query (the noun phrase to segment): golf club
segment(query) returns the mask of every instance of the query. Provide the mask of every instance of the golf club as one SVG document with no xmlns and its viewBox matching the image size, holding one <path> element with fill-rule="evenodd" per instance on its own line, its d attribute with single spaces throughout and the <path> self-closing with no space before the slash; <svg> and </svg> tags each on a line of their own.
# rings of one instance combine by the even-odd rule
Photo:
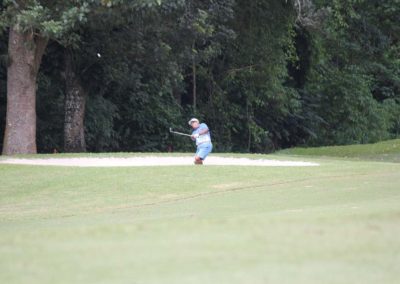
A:
<svg viewBox="0 0 400 284">
<path fill-rule="evenodd" d="M 173 129 L 171 128 L 169 128 L 170 133 L 179 134 L 177 135 L 187 136 L 191 137 L 191 135 L 179 132 L 173 131 Z"/>
</svg>

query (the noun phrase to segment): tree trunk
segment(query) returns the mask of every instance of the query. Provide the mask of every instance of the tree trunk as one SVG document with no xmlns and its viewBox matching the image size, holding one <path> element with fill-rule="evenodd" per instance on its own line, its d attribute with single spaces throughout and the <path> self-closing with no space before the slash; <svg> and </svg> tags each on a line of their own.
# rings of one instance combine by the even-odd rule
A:
<svg viewBox="0 0 400 284">
<path fill-rule="evenodd" d="M 250 152 L 251 146 L 251 140 L 252 136 L 250 120 L 249 109 L 249 102 L 247 98 L 246 103 L 246 113 L 247 119 L 248 135 L 248 139 L 247 152 Z"/>
<path fill-rule="evenodd" d="M 36 139 L 36 80 L 42 57 L 48 42 L 47 38 L 35 35 L 33 31 L 25 32 L 20 31 L 17 26 L 13 26 L 9 32 L 9 42 L 8 49 L 9 63 L 7 71 L 7 105 L 6 124 L 4 137 L 3 152 L 4 155 L 22 154 L 34 154 L 37 152 Z"/>
<path fill-rule="evenodd" d="M 86 147 L 84 131 L 84 119 L 85 113 L 86 95 L 80 79 L 77 75 L 72 53 L 70 50 L 66 50 L 65 55 L 65 77 L 66 85 L 65 108 L 64 135 L 64 152 L 86 152 Z"/>
<path fill-rule="evenodd" d="M 193 111 L 195 115 L 197 111 L 196 109 L 197 105 L 197 84 L 196 79 L 197 81 L 196 74 L 196 65 L 195 60 L 193 57 L 192 68 L 192 83 L 193 103 Z"/>
<path fill-rule="evenodd" d="M 197 87 L 196 62 L 196 58 L 194 53 L 192 55 L 192 83 L 193 107 L 193 111 L 195 115 L 197 111 Z M 192 46 L 192 51 L 193 53 L 195 49 L 195 41 L 193 41 Z"/>
<path fill-rule="evenodd" d="M 176 87 L 172 87 L 172 93 L 176 101 L 179 106 L 182 106 L 182 95 L 180 90 Z"/>
</svg>

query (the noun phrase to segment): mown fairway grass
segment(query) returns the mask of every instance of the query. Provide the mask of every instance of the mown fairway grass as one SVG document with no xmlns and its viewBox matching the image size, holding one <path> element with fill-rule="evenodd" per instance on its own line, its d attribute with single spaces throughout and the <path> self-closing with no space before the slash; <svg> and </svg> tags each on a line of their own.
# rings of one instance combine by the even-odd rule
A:
<svg viewBox="0 0 400 284">
<path fill-rule="evenodd" d="M 353 160 L 331 157 L 296 157 L 281 154 L 262 157 L 319 162 L 321 166 L 300 168 L 280 167 L 185 166 L 175 167 L 86 168 L 0 165 L 0 283 L 211 283 L 294 283 L 298 284 L 323 283 L 399 283 L 400 249 L 400 163 Z"/>
<path fill-rule="evenodd" d="M 379 142 L 374 144 L 353 145 L 347 146 L 333 146 L 329 147 L 307 148 L 295 148 L 281 151 L 282 154 L 296 155 L 319 156 L 341 157 L 346 158 L 360 159 L 364 160 L 387 161 L 396 162 L 400 163 L 400 139 L 394 139 L 396 140 L 391 140 Z"/>
</svg>

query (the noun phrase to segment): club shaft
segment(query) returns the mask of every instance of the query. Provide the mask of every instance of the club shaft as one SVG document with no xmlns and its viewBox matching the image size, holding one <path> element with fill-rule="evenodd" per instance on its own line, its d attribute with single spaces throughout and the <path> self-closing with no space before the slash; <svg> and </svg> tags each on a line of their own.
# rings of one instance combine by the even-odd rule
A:
<svg viewBox="0 0 400 284">
<path fill-rule="evenodd" d="M 179 132 L 173 131 L 170 132 L 173 133 L 174 133 L 179 135 L 191 137 L 191 135 Z"/>
</svg>

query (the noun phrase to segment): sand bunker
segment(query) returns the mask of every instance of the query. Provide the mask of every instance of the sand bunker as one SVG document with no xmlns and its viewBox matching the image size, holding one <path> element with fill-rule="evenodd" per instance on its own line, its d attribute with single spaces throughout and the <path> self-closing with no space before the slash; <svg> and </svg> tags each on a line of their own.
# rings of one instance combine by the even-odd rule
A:
<svg viewBox="0 0 400 284">
<path fill-rule="evenodd" d="M 7 158 L 0 160 L 0 164 L 16 164 L 31 165 L 54 166 L 90 167 L 123 167 L 146 166 L 193 166 L 193 157 L 166 157 L 148 156 L 146 157 L 140 157 L 118 158 L 114 157 L 100 158 L 59 158 L 37 159 L 21 159 Z M 238 158 L 213 156 L 207 158 L 204 163 L 204 165 L 244 166 L 258 166 L 281 167 L 319 166 L 319 164 L 311 162 L 295 161 L 270 160 L 268 159 L 258 159 Z"/>
</svg>

